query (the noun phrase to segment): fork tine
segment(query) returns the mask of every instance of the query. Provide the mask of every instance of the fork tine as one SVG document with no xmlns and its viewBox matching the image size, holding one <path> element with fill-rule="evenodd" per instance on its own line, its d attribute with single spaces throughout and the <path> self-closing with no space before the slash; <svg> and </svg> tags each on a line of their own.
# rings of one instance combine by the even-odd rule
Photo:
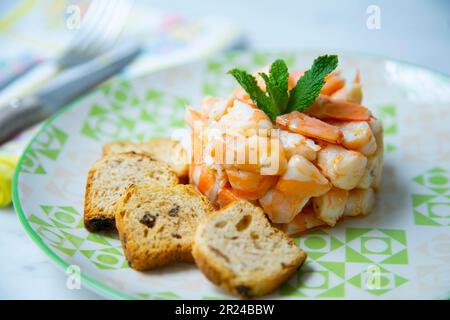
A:
<svg viewBox="0 0 450 320">
<path fill-rule="evenodd" d="M 89 58 L 84 50 L 84 46 L 91 42 L 95 37 L 94 29 L 98 21 L 98 17 L 102 16 L 106 2 L 102 0 L 93 1 L 88 8 L 86 13 L 83 18 L 81 27 L 72 39 L 68 47 L 65 52 L 57 62 L 61 65 L 67 67 L 74 65 Z"/>
<path fill-rule="evenodd" d="M 105 27 L 105 29 L 95 44 L 95 51 L 103 51 L 108 49 L 114 45 L 120 37 L 121 34 L 125 26 L 132 8 L 132 2 L 125 0 L 119 0 L 117 5 L 113 13 L 109 22 Z"/>
<path fill-rule="evenodd" d="M 101 1 L 93 1 L 89 6 L 82 20 L 80 29 L 77 32 L 73 38 L 70 45 L 71 48 L 78 49 L 82 43 L 85 43 L 87 38 L 92 35 L 93 28 L 97 22 L 105 4 L 104 1 L 100 0 Z"/>
<path fill-rule="evenodd" d="M 103 19 L 102 23 L 97 25 L 97 36 L 95 40 L 95 42 L 91 43 L 89 49 L 91 52 L 95 52 L 99 50 L 100 46 L 99 44 L 105 36 L 105 34 L 107 34 L 109 26 L 113 23 L 114 23 L 114 15 L 116 11 L 119 6 L 120 2 L 116 0 L 115 0 L 111 2 L 110 2 L 105 13 L 105 17 L 108 19 Z"/>
<path fill-rule="evenodd" d="M 65 53 L 59 60 L 60 65 L 70 66 L 91 58 L 113 46 L 120 35 L 123 29 L 131 9 L 133 3 L 128 0 L 96 0 L 91 3 L 82 21 L 82 26 L 74 37 Z"/>
<path fill-rule="evenodd" d="M 111 16 L 111 13 L 115 5 L 115 0 L 111 1 L 107 1 L 101 0 L 102 5 L 98 7 L 96 11 L 96 15 L 91 17 L 89 35 L 85 38 L 83 43 L 80 44 L 80 50 L 83 50 L 87 52 L 90 47 L 96 42 L 98 38 L 104 30 L 104 27 L 108 22 Z"/>
</svg>

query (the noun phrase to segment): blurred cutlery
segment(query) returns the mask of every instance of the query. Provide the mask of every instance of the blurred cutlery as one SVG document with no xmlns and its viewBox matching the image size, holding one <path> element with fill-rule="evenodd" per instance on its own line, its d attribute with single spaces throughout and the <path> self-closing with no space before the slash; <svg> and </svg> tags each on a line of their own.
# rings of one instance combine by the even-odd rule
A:
<svg viewBox="0 0 450 320">
<path fill-rule="evenodd" d="M 115 43 L 124 27 L 132 7 L 133 1 L 127 0 L 97 0 L 91 2 L 81 22 L 81 26 L 61 56 L 55 59 L 43 62 L 6 87 L 0 94 L 0 107 L 12 99 L 21 97 L 31 92 L 63 70 L 88 61 L 110 49 Z"/>
<path fill-rule="evenodd" d="M 14 135 L 36 123 L 49 117 L 69 102 L 105 80 L 119 71 L 134 59 L 141 51 L 140 47 L 135 43 L 125 43 L 102 55 L 90 61 L 66 70 L 57 76 L 41 88 L 33 95 L 25 97 L 21 99 L 14 99 L 1 109 L 0 116 L 0 144 L 6 141 Z"/>
</svg>

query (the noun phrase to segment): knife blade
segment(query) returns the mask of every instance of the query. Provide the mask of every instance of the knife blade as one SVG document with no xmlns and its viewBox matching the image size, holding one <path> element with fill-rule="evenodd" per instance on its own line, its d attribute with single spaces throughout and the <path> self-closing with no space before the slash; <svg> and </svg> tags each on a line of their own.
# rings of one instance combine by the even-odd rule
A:
<svg viewBox="0 0 450 320">
<path fill-rule="evenodd" d="M 118 72 L 133 60 L 141 51 L 140 46 L 134 42 L 129 42 L 120 45 L 108 52 L 90 61 L 67 70 L 63 72 L 48 83 L 33 95 L 20 99 L 11 101 L 5 106 L 0 108 L 0 144 L 4 143 L 12 136 L 29 127 L 49 117 L 69 102 L 85 93 Z"/>
</svg>

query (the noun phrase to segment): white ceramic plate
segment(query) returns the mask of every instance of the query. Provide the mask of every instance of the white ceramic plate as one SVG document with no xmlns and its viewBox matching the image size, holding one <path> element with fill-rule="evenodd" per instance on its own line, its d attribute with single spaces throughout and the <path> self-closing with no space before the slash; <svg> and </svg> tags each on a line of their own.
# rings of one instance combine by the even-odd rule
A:
<svg viewBox="0 0 450 320">
<path fill-rule="evenodd" d="M 450 79 L 417 67 L 379 58 L 356 55 L 340 54 L 340 66 L 348 80 L 352 79 L 355 71 L 360 69 L 364 90 L 364 102 L 384 123 L 386 152 L 382 186 L 377 207 L 369 216 L 341 223 L 335 228 L 316 231 L 297 239 L 298 243 L 309 255 L 306 265 L 270 298 L 402 299 L 411 298 L 449 298 L 450 285 Z M 115 80 L 73 103 L 47 122 L 28 146 L 17 169 L 14 185 L 14 205 L 26 230 L 42 250 L 61 267 L 70 271 L 80 270 L 83 283 L 103 295 L 112 298 L 212 299 L 229 298 L 228 294 L 209 283 L 194 265 L 182 264 L 146 273 L 134 271 L 127 266 L 117 237 L 91 234 L 83 228 L 82 217 L 86 173 L 93 162 L 99 158 L 102 145 L 108 141 L 128 139 L 137 141 L 170 134 L 183 125 L 184 106 L 188 103 L 197 105 L 203 95 L 224 95 L 235 86 L 234 79 L 225 72 L 236 65 L 251 70 L 265 65 L 282 56 L 292 67 L 307 68 L 320 52 L 280 53 L 240 52 L 220 56 L 207 61 L 165 70 L 137 80 Z"/>
</svg>

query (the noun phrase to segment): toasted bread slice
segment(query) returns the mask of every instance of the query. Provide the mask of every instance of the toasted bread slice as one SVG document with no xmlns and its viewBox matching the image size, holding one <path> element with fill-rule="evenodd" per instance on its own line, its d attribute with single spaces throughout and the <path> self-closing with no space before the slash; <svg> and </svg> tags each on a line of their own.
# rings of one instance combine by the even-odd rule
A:
<svg viewBox="0 0 450 320">
<path fill-rule="evenodd" d="M 271 292 L 292 275 L 302 264 L 306 258 L 306 253 L 299 248 L 292 239 L 287 236 L 281 231 L 271 226 L 263 211 L 259 208 L 246 201 L 241 201 L 234 202 L 206 218 L 198 227 L 194 239 L 193 254 L 195 261 L 206 277 L 215 284 L 242 298 L 257 297 Z"/>
<path fill-rule="evenodd" d="M 112 154 L 128 152 L 132 151 L 133 152 L 150 155 L 154 159 L 167 163 L 177 175 L 182 182 L 186 182 L 188 174 L 188 165 L 189 161 L 188 156 L 185 150 L 178 141 L 170 138 L 161 138 L 139 143 L 135 143 L 123 141 L 114 142 L 104 145 L 102 153 L 104 157 Z"/>
<path fill-rule="evenodd" d="M 123 249 L 130 266 L 137 270 L 147 270 L 163 266 L 176 261 L 183 261 L 192 262 L 192 244 L 195 231 L 200 221 L 213 210 L 210 202 L 190 185 L 179 185 L 171 187 L 151 186 L 130 186 L 117 206 L 116 223 Z"/>
<path fill-rule="evenodd" d="M 84 220 L 85 226 L 88 230 L 93 232 L 111 230 L 115 229 L 115 215 L 116 204 L 123 194 L 126 188 L 132 184 L 157 184 L 167 186 L 177 185 L 178 179 L 176 175 L 167 164 L 153 159 L 146 155 L 133 153 L 122 153 L 108 156 L 96 162 L 90 170 L 88 175 L 85 194 L 84 213 Z"/>
</svg>

